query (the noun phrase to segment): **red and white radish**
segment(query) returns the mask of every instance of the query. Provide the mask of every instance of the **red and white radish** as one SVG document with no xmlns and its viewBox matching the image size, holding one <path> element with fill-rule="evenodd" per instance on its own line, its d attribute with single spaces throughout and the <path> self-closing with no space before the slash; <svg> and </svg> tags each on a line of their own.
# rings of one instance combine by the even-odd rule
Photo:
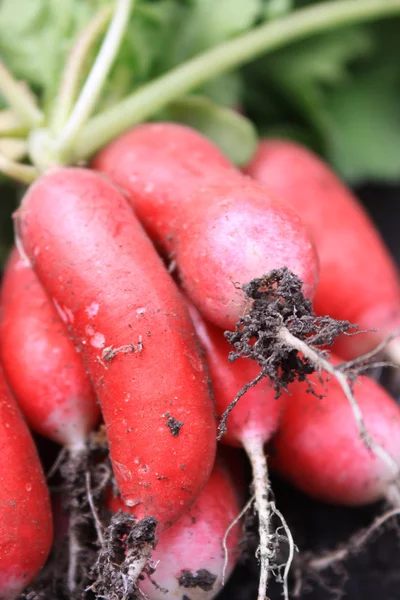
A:
<svg viewBox="0 0 400 600">
<path fill-rule="evenodd" d="M 261 565 L 261 570 L 258 597 L 261 600 L 265 598 L 269 571 L 272 554 L 271 545 L 269 494 L 269 482 L 266 457 L 264 453 L 264 447 L 278 427 L 284 404 L 283 397 L 277 398 L 268 379 L 263 379 L 253 387 L 247 388 L 249 382 L 256 381 L 260 375 L 260 367 L 254 362 L 247 360 L 239 360 L 232 363 L 228 363 L 228 355 L 232 348 L 223 335 L 223 331 L 205 321 L 194 307 L 189 305 L 191 315 L 197 334 L 204 349 L 210 372 L 211 382 L 216 404 L 217 414 L 222 415 L 242 390 L 247 390 L 243 396 L 227 418 L 227 432 L 221 439 L 226 444 L 244 447 L 252 466 L 255 504 L 259 517 L 260 546 L 258 552 Z"/>
<path fill-rule="evenodd" d="M 0 466 L 0 599 L 5 600 L 14 600 L 35 577 L 47 559 L 52 544 L 52 517 L 49 495 L 40 461 L 30 433 L 4 379 L 3 374 L 0 370 L 0 443 L 2 455 Z"/>
<path fill-rule="evenodd" d="M 397 503 L 399 499 L 397 484 L 393 472 L 388 465 L 368 450 L 360 436 L 349 405 L 337 381 L 333 379 L 322 384 L 317 375 L 313 374 L 308 378 L 316 394 L 325 395 L 321 398 L 309 392 L 306 382 L 290 384 L 291 397 L 287 402 L 278 433 L 273 442 L 274 452 L 272 458 L 272 466 L 303 491 L 321 500 L 333 503 L 351 505 L 362 505 L 387 497 Z M 396 465 L 400 468 L 400 408 L 380 385 L 367 376 L 360 376 L 354 387 L 354 395 L 362 412 L 370 436 L 387 451 Z M 334 364 L 338 364 L 340 359 L 332 357 Z"/>
<path fill-rule="evenodd" d="M 158 522 L 157 534 L 175 522 L 198 497 L 208 478 L 214 462 L 216 443 L 214 408 L 208 392 L 206 371 L 183 299 L 125 199 L 104 177 L 86 169 L 60 168 L 52 171 L 35 182 L 28 191 L 17 214 L 17 230 L 22 245 L 44 287 L 58 307 L 78 348 L 82 353 L 103 411 L 115 477 L 125 505 L 133 507 L 136 518 L 152 515 Z"/>
<path fill-rule="evenodd" d="M 87 458 L 86 443 L 87 437 L 100 419 L 100 409 L 81 358 L 68 335 L 67 329 L 45 292 L 31 267 L 24 262 L 14 249 L 6 266 L 0 294 L 0 355 L 8 381 L 23 413 L 29 424 L 35 431 L 67 448 L 69 452 L 68 472 L 72 488 L 66 500 L 73 505 L 77 504 L 73 498 L 79 477 Z M 75 577 L 79 555 L 79 545 L 77 541 L 76 523 L 79 518 L 76 508 L 71 511 L 70 528 L 70 554 L 68 583 L 71 593 L 75 586 Z"/>
<path fill-rule="evenodd" d="M 305 225 L 309 227 L 315 241 L 320 261 L 320 279 L 314 302 L 316 313 L 359 324 L 360 330 L 378 330 L 353 336 L 343 336 L 337 343 L 337 351 L 347 359 L 369 351 L 390 334 L 400 328 L 400 284 L 396 267 L 376 228 L 363 208 L 352 193 L 320 158 L 299 144 L 287 140 L 272 139 L 262 141 L 255 156 L 245 171 L 254 179 L 282 197 L 299 213 Z M 398 343 L 393 342 L 389 348 L 396 361 L 400 361 L 400 351 Z"/>
<path fill-rule="evenodd" d="M 14 250 L 6 266 L 0 293 L 0 356 L 7 379 L 20 406 L 30 426 L 42 435 L 77 452 L 83 448 L 87 436 L 100 419 L 100 410 L 81 358 L 68 335 L 67 328 L 60 318 L 33 271 Z"/>
<path fill-rule="evenodd" d="M 161 534 L 151 559 L 156 568 L 155 573 L 150 577 L 140 581 L 139 586 L 149 600 L 165 600 L 189 597 L 193 600 L 210 600 L 218 594 L 223 585 L 223 578 L 227 579 L 231 573 L 239 555 L 238 545 L 241 533 L 240 522 L 236 523 L 230 530 L 226 539 L 227 561 L 225 566 L 225 554 L 223 544 L 225 533 L 237 517 L 240 510 L 237 491 L 227 470 L 218 460 L 205 487 L 193 506 L 173 525 Z M 127 510 L 119 498 L 113 498 L 108 505 L 113 512 L 120 510 Z"/>
<path fill-rule="evenodd" d="M 111 180 L 125 190 L 140 220 L 149 234 L 164 253 L 174 259 L 182 283 L 193 302 L 206 317 L 219 326 L 232 329 L 247 307 L 241 286 L 256 277 L 260 277 L 273 269 L 286 266 L 302 279 L 306 296 L 312 297 L 317 284 L 318 264 L 313 243 L 308 231 L 292 208 L 232 167 L 212 143 L 190 128 L 171 123 L 143 124 L 121 136 L 100 152 L 93 162 L 93 167 L 109 176 Z"/>
</svg>

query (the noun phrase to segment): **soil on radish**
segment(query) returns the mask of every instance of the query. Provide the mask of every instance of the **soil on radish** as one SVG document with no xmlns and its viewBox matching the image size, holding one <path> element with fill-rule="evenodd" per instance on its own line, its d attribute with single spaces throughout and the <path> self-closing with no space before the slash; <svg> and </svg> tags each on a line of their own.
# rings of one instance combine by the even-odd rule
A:
<svg viewBox="0 0 400 600">
<path fill-rule="evenodd" d="M 212 573 L 206 569 L 200 569 L 194 573 L 188 570 L 184 569 L 179 577 L 179 582 L 180 586 L 190 589 L 191 588 L 199 588 L 205 591 L 209 591 L 213 589 L 214 584 L 217 579 L 217 575 Z"/>
<path fill-rule="evenodd" d="M 179 421 L 172 416 L 171 416 L 169 412 L 165 414 L 165 416 L 167 420 L 166 422 L 166 426 L 170 429 L 171 433 L 176 438 L 179 434 L 180 430 L 184 424 L 184 422 L 180 421 Z"/>
<path fill-rule="evenodd" d="M 292 272 L 285 267 L 272 271 L 260 278 L 256 278 L 241 287 L 248 302 L 249 309 L 239 320 L 234 331 L 225 331 L 225 336 L 232 348 L 228 358 L 230 362 L 240 359 L 254 360 L 260 368 L 259 374 L 251 381 L 247 383 L 232 401 L 222 416 L 219 426 L 219 440 L 224 435 L 228 416 L 242 396 L 262 379 L 266 377 L 275 389 L 277 398 L 287 390 L 289 384 L 295 381 L 308 382 L 308 376 L 318 370 L 320 358 L 329 358 L 329 354 L 322 348 L 331 346 L 337 336 L 343 333 L 357 334 L 357 326 L 345 321 L 339 321 L 328 316 L 316 317 L 311 302 L 304 297 L 302 281 Z M 297 343 L 305 345 L 310 348 L 318 359 L 318 363 L 301 353 L 291 341 L 286 339 L 287 334 Z M 354 360 L 351 366 L 348 362 L 343 372 L 351 379 L 356 376 L 358 367 L 352 367 L 358 362 Z M 309 383 L 308 388 L 309 392 L 315 394 L 314 387 Z M 328 374 L 321 372 L 321 380 L 326 379 Z"/>
</svg>

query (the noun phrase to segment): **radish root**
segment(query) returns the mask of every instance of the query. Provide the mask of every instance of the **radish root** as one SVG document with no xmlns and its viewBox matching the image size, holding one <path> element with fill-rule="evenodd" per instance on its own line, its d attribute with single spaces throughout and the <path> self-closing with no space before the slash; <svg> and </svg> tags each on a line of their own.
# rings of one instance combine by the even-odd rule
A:
<svg viewBox="0 0 400 600">
<path fill-rule="evenodd" d="M 85 477 L 86 475 L 86 482 L 87 498 L 88 502 L 91 512 L 97 535 L 98 542 L 102 545 L 104 544 L 103 527 L 98 515 L 94 502 L 91 487 L 90 473 L 86 471 Z"/>
<path fill-rule="evenodd" d="M 278 333 L 278 337 L 285 343 L 303 354 L 314 366 L 317 370 L 323 370 L 336 379 L 350 405 L 361 438 L 366 447 L 374 453 L 389 469 L 392 473 L 393 479 L 397 478 L 399 474 L 399 470 L 395 461 L 386 451 L 383 447 L 372 439 L 366 427 L 361 410 L 353 394 L 348 378 L 344 373 L 342 369 L 346 367 L 346 363 L 342 366 L 336 367 L 305 342 L 292 335 L 286 327 L 282 327 Z"/>
<path fill-rule="evenodd" d="M 50 477 L 59 469 L 64 480 L 65 492 L 65 507 L 69 512 L 68 543 L 68 561 L 67 586 L 70 593 L 73 595 L 78 586 L 80 560 L 80 555 L 86 549 L 80 544 L 80 539 L 82 535 L 82 526 L 84 522 L 82 518 L 82 510 L 86 502 L 83 480 L 89 469 L 89 450 L 85 444 L 79 444 L 72 447 L 66 448 L 61 451 L 49 473 L 48 478 Z"/>
<path fill-rule="evenodd" d="M 307 556 L 304 562 L 306 569 L 319 572 L 332 567 L 348 558 L 350 555 L 355 554 L 362 549 L 374 533 L 378 530 L 388 521 L 396 517 L 400 516 L 400 508 L 395 508 L 377 517 L 369 527 L 357 533 L 350 538 L 346 544 L 325 553 L 319 556 Z"/>
<path fill-rule="evenodd" d="M 246 504 L 240 512 L 230 524 L 226 530 L 223 538 L 222 543 L 224 554 L 224 563 L 222 573 L 222 586 L 226 585 L 225 584 L 226 573 L 228 565 L 229 558 L 229 554 L 227 546 L 227 539 L 230 533 L 234 526 L 238 523 L 251 507 L 256 497 L 253 495 Z"/>
<path fill-rule="evenodd" d="M 266 376 L 266 372 L 263 368 L 260 373 L 252 381 L 248 383 L 242 388 L 234 399 L 229 405 L 223 414 L 218 428 L 219 433 L 218 434 L 217 439 L 219 442 L 227 430 L 226 422 L 229 415 L 235 407 L 239 401 L 251 387 L 253 387 L 258 383 Z"/>
<path fill-rule="evenodd" d="M 260 563 L 260 573 L 258 593 L 258 600 L 265 600 L 268 583 L 269 572 L 273 566 L 272 564 L 275 554 L 275 548 L 272 542 L 274 536 L 271 532 L 271 512 L 269 502 L 270 487 L 268 473 L 267 462 L 263 447 L 263 443 L 257 438 L 249 438 L 243 440 L 243 445 L 252 465 L 255 507 L 258 514 L 259 524 L 259 544 L 256 554 Z"/>
<path fill-rule="evenodd" d="M 71 597 L 77 597 L 82 590 L 82 585 L 86 578 L 86 572 L 88 565 L 88 559 L 93 553 L 92 546 L 96 546 L 96 535 L 98 546 L 103 544 L 102 525 L 96 509 L 96 504 L 102 505 L 103 501 L 104 491 L 111 478 L 111 469 L 106 462 L 98 463 L 98 459 L 104 459 L 107 453 L 107 447 L 101 439 L 94 434 L 88 438 L 87 443 L 80 443 L 62 449 L 47 476 L 48 481 L 59 470 L 63 481 L 61 488 L 64 508 L 69 512 L 67 559 L 66 578 L 65 583 Z M 92 491 L 91 479 L 95 480 L 95 486 Z M 94 536 L 92 540 L 92 528 Z"/>
<path fill-rule="evenodd" d="M 337 380 L 350 405 L 362 441 L 373 454 L 386 465 L 391 475 L 391 487 L 397 487 L 398 483 L 399 470 L 394 460 L 381 445 L 372 439 L 365 425 L 362 413 L 352 391 L 352 385 L 359 371 L 371 366 L 369 361 L 391 341 L 392 335 L 385 344 L 380 344 L 377 349 L 354 361 L 335 366 L 328 360 L 329 353 L 318 348 L 331 344 L 339 334 L 357 331 L 357 326 L 345 321 L 338 321 L 328 316 L 318 318 L 313 311 L 311 302 L 305 298 L 302 292 L 302 281 L 285 267 L 272 271 L 262 278 L 253 280 L 242 288 L 249 302 L 249 311 L 239 319 L 234 332 L 225 332 L 226 337 L 233 347 L 229 357 L 230 362 L 242 357 L 257 361 L 261 368 L 261 373 L 240 392 L 222 416 L 219 428 L 219 438 L 225 433 L 227 419 L 231 411 L 245 391 L 264 377 L 269 376 L 278 396 L 295 380 L 307 382 L 310 374 L 323 371 Z M 309 384 L 310 393 L 316 394 L 314 388 Z"/>
<path fill-rule="evenodd" d="M 288 545 L 289 549 L 289 553 L 288 558 L 284 566 L 284 571 L 282 579 L 283 585 L 283 594 L 284 600 L 289 600 L 289 586 L 288 582 L 290 569 L 294 559 L 294 554 L 297 549 L 295 544 L 289 527 L 281 512 L 276 508 L 275 502 L 271 502 L 271 510 L 280 520 L 283 528 L 286 534 L 286 538 Z"/>
<path fill-rule="evenodd" d="M 76 534 L 76 524 L 77 516 L 76 511 L 71 511 L 70 516 L 70 526 L 68 546 L 69 546 L 69 561 L 68 568 L 67 581 L 68 589 L 71 594 L 75 591 L 77 583 L 76 579 L 77 573 L 78 561 L 80 553 L 82 549 L 79 543 L 78 537 Z"/>
</svg>

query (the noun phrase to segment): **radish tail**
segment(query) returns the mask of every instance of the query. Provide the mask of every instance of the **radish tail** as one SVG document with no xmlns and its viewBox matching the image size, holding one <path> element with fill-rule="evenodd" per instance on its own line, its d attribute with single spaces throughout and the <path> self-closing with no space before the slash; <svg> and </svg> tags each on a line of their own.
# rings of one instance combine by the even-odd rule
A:
<svg viewBox="0 0 400 600">
<path fill-rule="evenodd" d="M 274 555 L 274 550 L 271 546 L 271 542 L 272 536 L 270 530 L 271 513 L 269 503 L 269 493 L 270 489 L 266 456 L 265 456 L 262 442 L 258 439 L 248 438 L 242 441 L 252 466 L 253 474 L 253 481 L 255 501 L 255 507 L 257 511 L 259 520 L 259 534 L 260 542 L 257 551 L 257 555 L 260 561 L 260 576 L 258 592 L 258 600 L 265 600 L 267 591 L 269 571 L 271 567 L 271 560 Z"/>
</svg>

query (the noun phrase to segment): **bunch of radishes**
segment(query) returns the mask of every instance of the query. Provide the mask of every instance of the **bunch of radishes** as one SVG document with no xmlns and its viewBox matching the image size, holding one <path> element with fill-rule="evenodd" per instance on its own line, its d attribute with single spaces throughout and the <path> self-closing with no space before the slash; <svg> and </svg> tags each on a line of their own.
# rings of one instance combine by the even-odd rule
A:
<svg viewBox="0 0 400 600">
<path fill-rule="evenodd" d="M 367 361 L 359 356 L 374 349 L 400 326 L 400 288 L 396 270 L 376 230 L 351 193 L 317 157 L 296 144 L 277 140 L 263 141 L 245 175 L 232 166 L 220 151 L 193 129 L 169 123 L 139 125 L 103 149 L 87 168 L 51 168 L 30 187 L 15 215 L 16 243 L 2 282 L 0 352 L 5 377 L 1 382 L 0 423 L 3 457 L 0 467 L 0 599 L 12 600 L 32 583 L 47 559 L 53 542 L 52 510 L 43 472 L 28 427 L 64 446 L 69 474 L 68 562 L 65 575 L 66 597 L 132 598 L 139 593 L 151 599 L 170 598 L 211 599 L 217 595 L 239 556 L 240 523 L 237 518 L 245 503 L 240 474 L 229 461 L 215 460 L 219 419 L 225 413 L 220 442 L 244 448 L 252 464 L 254 504 L 259 516 L 260 600 L 266 598 L 268 575 L 276 566 L 277 543 L 271 514 L 280 515 L 270 495 L 265 445 L 274 435 L 271 465 L 300 488 L 323 501 L 361 505 L 384 497 L 397 504 L 400 460 L 400 409 L 384 390 L 367 376 L 353 376 Z M 90 472 L 104 459 L 91 458 L 88 440 L 100 421 L 100 406 L 114 475 L 95 500 L 90 492 Z M 93 563 L 83 574 L 80 564 L 85 554 L 79 499 L 70 490 L 83 474 L 96 535 Z M 324 346 L 343 330 L 335 349 L 349 364 L 328 356 Z M 395 339 L 382 348 L 397 363 L 399 346 Z M 349 321 L 369 331 L 353 335 Z"/>
</svg>

